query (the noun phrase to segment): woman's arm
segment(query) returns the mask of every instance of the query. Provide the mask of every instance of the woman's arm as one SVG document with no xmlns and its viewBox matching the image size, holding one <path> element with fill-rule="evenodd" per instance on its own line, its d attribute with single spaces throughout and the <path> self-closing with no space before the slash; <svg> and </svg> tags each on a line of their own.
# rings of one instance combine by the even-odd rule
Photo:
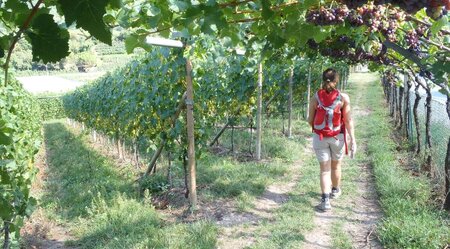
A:
<svg viewBox="0 0 450 249">
<path fill-rule="evenodd" d="M 308 122 L 312 128 L 314 125 L 314 118 L 316 111 L 317 106 L 318 104 L 316 98 L 313 96 L 310 100 L 309 111 Z"/>
<path fill-rule="evenodd" d="M 346 129 L 350 137 L 350 149 L 353 155 L 356 151 L 356 141 L 354 131 L 354 124 L 351 113 L 350 99 L 348 95 L 346 94 L 342 94 L 344 104 L 343 105 L 343 116 L 345 124 Z"/>
</svg>

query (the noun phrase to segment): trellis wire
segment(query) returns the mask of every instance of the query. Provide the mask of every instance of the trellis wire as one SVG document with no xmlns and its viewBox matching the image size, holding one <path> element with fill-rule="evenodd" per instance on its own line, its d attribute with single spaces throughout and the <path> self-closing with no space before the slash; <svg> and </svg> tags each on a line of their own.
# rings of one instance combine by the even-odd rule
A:
<svg viewBox="0 0 450 249">
<path fill-rule="evenodd" d="M 430 122 L 432 145 L 431 153 L 433 160 L 433 172 L 435 173 L 435 177 L 439 185 L 444 186 L 445 182 L 445 161 L 447 149 L 447 144 L 450 134 L 450 121 L 447 115 L 446 108 L 446 101 L 445 96 L 441 94 L 436 90 L 432 89 L 431 114 L 431 118 Z M 409 125 L 406 128 L 409 135 L 409 141 L 412 146 L 417 146 L 417 138 L 416 127 L 414 123 L 412 114 L 414 102 L 416 98 L 414 89 L 415 87 L 414 83 L 413 83 L 409 93 L 409 106 L 403 105 L 402 109 L 402 113 L 405 113 L 405 108 L 409 108 L 409 115 L 405 119 Z M 421 135 L 422 146 L 425 148 L 425 139 L 426 103 L 425 99 L 426 97 L 425 90 L 421 87 L 419 88 L 420 100 L 417 110 Z M 400 87 L 395 87 L 396 95 L 395 93 L 397 104 L 400 100 Z"/>
</svg>

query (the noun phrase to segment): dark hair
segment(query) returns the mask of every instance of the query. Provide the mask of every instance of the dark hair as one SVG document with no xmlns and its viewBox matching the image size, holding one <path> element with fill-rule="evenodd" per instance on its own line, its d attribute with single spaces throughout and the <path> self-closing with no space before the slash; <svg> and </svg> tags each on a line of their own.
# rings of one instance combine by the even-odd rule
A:
<svg viewBox="0 0 450 249">
<path fill-rule="evenodd" d="M 339 75 L 336 70 L 332 68 L 327 68 L 323 73 L 323 81 L 324 83 L 331 82 L 336 82 L 338 80 L 339 76 Z"/>
</svg>

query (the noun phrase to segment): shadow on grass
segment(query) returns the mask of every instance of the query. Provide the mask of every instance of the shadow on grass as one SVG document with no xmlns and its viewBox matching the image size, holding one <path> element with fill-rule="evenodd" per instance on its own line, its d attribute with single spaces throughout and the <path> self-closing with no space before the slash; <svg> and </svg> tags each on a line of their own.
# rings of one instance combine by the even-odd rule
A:
<svg viewBox="0 0 450 249">
<path fill-rule="evenodd" d="M 43 196 L 41 202 L 42 206 L 47 209 L 51 209 L 51 213 L 61 218 L 71 220 L 77 217 L 86 215 L 88 209 L 95 198 L 100 197 L 107 202 L 119 193 L 133 193 L 132 180 L 119 173 L 108 159 L 89 148 L 83 143 L 82 136 L 77 136 L 67 130 L 65 126 L 59 122 L 52 122 L 44 124 L 44 132 L 46 149 L 47 167 L 46 192 Z"/>
<path fill-rule="evenodd" d="M 204 185 L 208 186 L 205 190 L 212 198 L 231 197 L 235 197 L 245 192 L 247 194 L 251 196 L 259 196 L 263 193 L 267 186 L 275 180 L 285 175 L 288 170 L 288 165 L 280 162 L 271 162 L 267 163 L 249 162 L 242 163 L 230 158 L 219 157 L 214 155 L 209 154 L 207 157 L 199 161 L 197 169 L 197 180 L 199 185 Z"/>
</svg>

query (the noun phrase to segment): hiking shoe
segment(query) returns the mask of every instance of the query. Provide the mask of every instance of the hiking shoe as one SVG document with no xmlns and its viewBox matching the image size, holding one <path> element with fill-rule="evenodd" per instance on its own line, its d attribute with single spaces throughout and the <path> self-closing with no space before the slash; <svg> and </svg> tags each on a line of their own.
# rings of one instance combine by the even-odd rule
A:
<svg viewBox="0 0 450 249">
<path fill-rule="evenodd" d="M 331 199 L 336 199 L 342 194 L 342 190 L 339 188 L 334 188 L 333 186 L 330 196 Z"/>
<path fill-rule="evenodd" d="M 331 210 L 330 198 L 329 200 L 329 198 L 323 198 L 322 197 L 321 202 L 317 207 L 318 210 L 323 211 L 327 211 Z"/>
</svg>

